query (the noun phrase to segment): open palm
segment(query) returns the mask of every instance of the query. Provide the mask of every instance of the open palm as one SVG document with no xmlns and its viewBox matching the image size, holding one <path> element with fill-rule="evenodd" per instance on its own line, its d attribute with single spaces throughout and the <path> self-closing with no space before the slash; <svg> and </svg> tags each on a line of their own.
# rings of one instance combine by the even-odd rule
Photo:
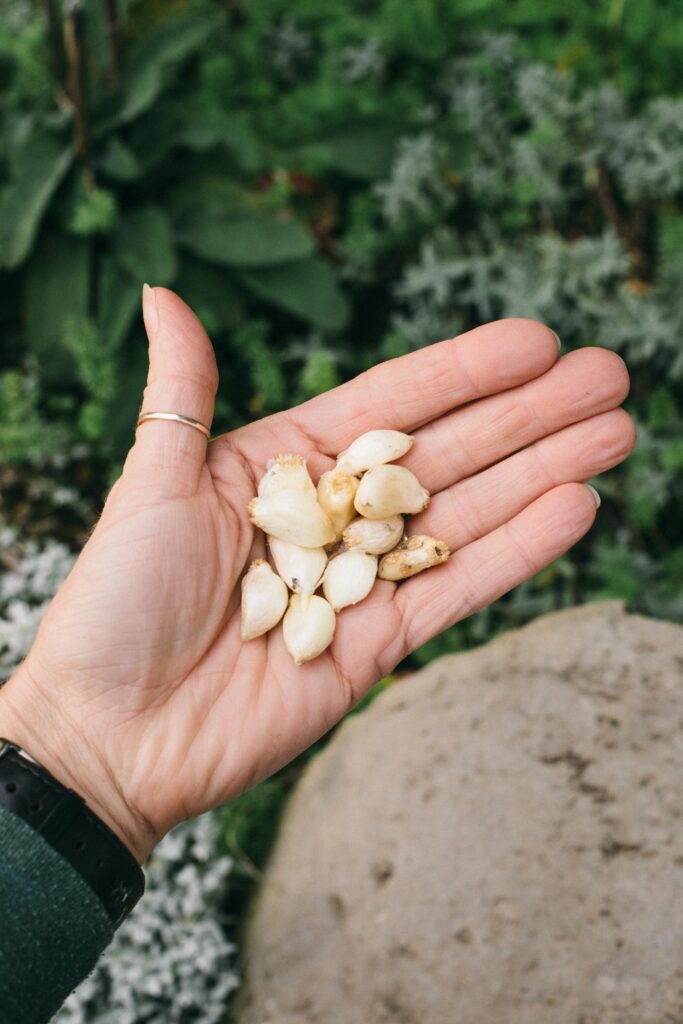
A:
<svg viewBox="0 0 683 1024">
<path fill-rule="evenodd" d="M 404 656 L 438 632 L 500 596 L 562 554 L 588 530 L 597 511 L 592 493 L 581 483 L 621 461 L 632 448 L 635 433 L 628 415 L 617 407 L 627 394 L 628 376 L 619 357 L 591 347 L 558 359 L 556 340 L 549 328 L 530 320 L 504 320 L 377 367 L 330 393 L 206 443 L 200 432 L 175 422 L 149 421 L 139 427 L 121 477 L 111 490 L 97 527 L 44 618 L 32 650 L 7 691 L 15 711 L 14 736 L 30 750 L 40 731 L 44 760 L 90 800 L 143 860 L 160 836 L 175 823 L 233 797 L 288 761 L 325 731 Z M 412 432 L 416 444 L 402 461 L 434 495 L 429 509 L 411 521 L 409 530 L 441 537 L 454 551 L 448 563 L 399 585 L 379 580 L 368 599 L 340 614 L 333 644 L 320 658 L 295 667 L 278 629 L 249 643 L 240 642 L 240 578 L 252 559 L 265 555 L 264 539 L 251 525 L 245 510 L 270 457 L 286 450 L 304 454 L 314 481 L 356 436 L 375 427 Z M 210 425 L 217 379 L 213 348 L 195 316 L 174 293 L 158 287 L 148 297 L 144 314 L 150 341 L 150 373 L 142 409 L 179 412 Z"/>
</svg>

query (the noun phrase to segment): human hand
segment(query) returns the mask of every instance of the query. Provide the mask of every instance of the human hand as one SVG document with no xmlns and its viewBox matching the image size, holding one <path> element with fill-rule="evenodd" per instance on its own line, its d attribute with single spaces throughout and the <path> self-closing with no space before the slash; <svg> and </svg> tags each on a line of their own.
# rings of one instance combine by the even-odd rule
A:
<svg viewBox="0 0 683 1024">
<path fill-rule="evenodd" d="M 408 653 L 439 632 L 502 595 L 562 554 L 589 530 L 597 511 L 593 495 L 581 482 L 618 464 L 634 446 L 634 427 L 626 412 L 617 408 L 628 392 L 628 376 L 620 358 L 590 347 L 559 358 L 553 332 L 535 321 L 508 319 L 377 366 L 330 393 L 207 442 L 198 431 L 176 422 L 149 421 L 140 426 L 122 473 L 109 494 L 97 526 L 44 617 L 30 653 L 0 694 L 0 734 L 22 745 L 64 783 L 79 792 L 142 862 L 172 825 L 234 797 L 286 763 L 327 730 Z M 314 661 L 298 668 L 286 651 L 280 629 L 244 644 L 239 637 L 240 576 L 253 558 L 265 556 L 264 542 L 249 522 L 246 509 L 269 457 L 285 450 L 304 454 L 314 481 L 353 438 L 372 428 L 392 428 L 415 434 L 415 446 L 402 460 L 434 495 L 428 509 L 411 521 L 410 530 L 443 538 L 454 552 L 448 562 L 400 585 L 379 580 L 367 600 L 341 613 L 332 647 Z M 150 369 L 142 410 L 176 411 L 211 425 L 218 376 L 212 346 L 195 316 L 173 292 L 157 287 L 147 293 L 143 311 L 150 343 Z"/>
</svg>

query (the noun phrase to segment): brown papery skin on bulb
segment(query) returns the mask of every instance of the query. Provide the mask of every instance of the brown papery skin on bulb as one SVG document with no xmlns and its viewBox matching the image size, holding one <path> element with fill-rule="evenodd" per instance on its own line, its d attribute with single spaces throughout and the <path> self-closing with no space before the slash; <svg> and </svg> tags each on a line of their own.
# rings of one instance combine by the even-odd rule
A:
<svg viewBox="0 0 683 1024">
<path fill-rule="evenodd" d="M 355 515 L 354 499 L 360 482 L 358 478 L 348 473 L 334 469 L 323 474 L 320 478 L 317 489 L 318 502 L 326 513 L 338 538 Z"/>
<path fill-rule="evenodd" d="M 448 547 L 443 541 L 424 535 L 415 535 L 408 538 L 392 551 L 381 559 L 378 571 L 379 578 L 396 582 L 410 577 L 428 568 L 444 563 L 448 559 L 450 552 Z"/>
</svg>

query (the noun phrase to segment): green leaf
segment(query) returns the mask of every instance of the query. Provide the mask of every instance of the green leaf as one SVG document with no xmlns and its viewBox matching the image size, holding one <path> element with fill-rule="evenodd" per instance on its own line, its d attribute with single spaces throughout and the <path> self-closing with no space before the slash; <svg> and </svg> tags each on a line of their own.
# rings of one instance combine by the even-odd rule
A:
<svg viewBox="0 0 683 1024">
<path fill-rule="evenodd" d="M 75 202 L 69 224 L 69 228 L 72 233 L 85 236 L 109 233 L 115 223 L 118 211 L 116 197 L 114 193 L 109 190 L 95 187 L 96 188 L 85 188 L 80 196 Z"/>
<path fill-rule="evenodd" d="M 124 74 L 122 104 L 113 120 L 113 124 L 124 124 L 133 120 L 151 108 L 159 96 L 172 72 L 184 59 L 198 49 L 216 26 L 216 18 L 206 12 L 188 12 L 160 23 L 134 43 L 129 52 Z"/>
<path fill-rule="evenodd" d="M 394 156 L 398 134 L 397 126 L 383 121 L 367 120 L 339 130 L 329 137 L 318 142 L 315 148 L 331 168 L 351 177 L 363 180 L 372 180 L 386 176 L 390 171 Z"/>
<path fill-rule="evenodd" d="M 112 136 L 109 140 L 105 151 L 99 163 L 99 169 L 111 178 L 120 181 L 132 181 L 144 174 L 144 167 L 133 150 L 117 136 Z"/>
<path fill-rule="evenodd" d="M 99 72 L 108 71 L 111 65 L 111 46 L 105 9 L 106 5 L 101 3 L 83 3 L 84 21 L 84 51 L 88 56 L 89 63 L 93 68 L 97 68 Z"/>
<path fill-rule="evenodd" d="M 98 332 L 107 350 L 117 350 L 127 335 L 141 304 L 141 288 L 137 282 L 132 282 L 128 274 L 120 268 L 113 258 L 106 256 L 102 260 L 98 285 Z"/>
<path fill-rule="evenodd" d="M 683 215 L 669 211 L 662 211 L 659 215 L 657 222 L 657 254 L 660 274 L 665 278 L 672 280 L 679 280 L 683 271 Z"/>
<path fill-rule="evenodd" d="M 104 345 L 96 325 L 90 317 L 69 315 L 65 320 L 63 335 L 65 347 L 74 355 L 80 381 L 89 396 L 99 404 L 106 404 L 114 398 L 116 391 L 116 367 L 113 355 Z"/>
<path fill-rule="evenodd" d="M 178 278 L 182 283 L 182 296 L 196 313 L 209 333 L 221 330 L 234 330 L 242 320 L 244 312 L 244 302 L 243 293 L 236 288 L 231 272 L 196 260 L 190 256 L 184 255 L 181 260 Z"/>
<path fill-rule="evenodd" d="M 10 268 L 18 266 L 26 257 L 31 250 L 40 221 L 51 198 L 68 170 L 73 158 L 71 147 L 62 140 L 45 132 L 38 132 L 30 137 L 16 156 L 13 180 L 4 189 L 0 203 L 0 265 Z"/>
<path fill-rule="evenodd" d="M 179 112 L 182 127 L 177 134 L 177 142 L 193 150 L 202 152 L 220 145 L 230 152 L 238 168 L 247 173 L 253 173 L 258 169 L 260 162 L 260 147 L 246 112 L 224 110 L 200 101 L 190 100 L 183 105 Z"/>
<path fill-rule="evenodd" d="M 170 285 L 177 275 L 177 257 L 169 219 L 162 209 L 151 205 L 128 213 L 121 218 L 114 236 L 113 256 L 120 266 L 140 285 L 145 281 L 155 285 Z"/>
<path fill-rule="evenodd" d="M 241 273 L 240 278 L 244 285 L 257 296 L 282 308 L 319 328 L 335 331 L 340 330 L 346 325 L 349 315 L 348 301 L 338 284 L 334 271 L 330 264 L 317 256 L 308 259 L 261 270 L 257 272 Z"/>
<path fill-rule="evenodd" d="M 309 353 L 300 375 L 298 401 L 302 401 L 333 389 L 340 383 L 336 362 L 333 353 L 325 349 L 317 349 Z"/>
<path fill-rule="evenodd" d="M 669 473 L 673 475 L 678 474 L 683 468 L 683 438 L 675 438 L 667 443 L 664 448 L 661 455 L 661 463 L 664 469 Z"/>
<path fill-rule="evenodd" d="M 235 350 L 242 354 L 249 367 L 249 375 L 253 392 L 249 404 L 250 411 L 260 415 L 282 408 L 286 401 L 287 390 L 282 368 L 282 353 L 268 340 L 269 326 L 264 320 L 250 319 L 234 333 L 232 341 Z"/>
<path fill-rule="evenodd" d="M 128 130 L 128 142 L 145 176 L 157 168 L 161 169 L 169 154 L 176 145 L 177 124 L 167 103 L 160 101 L 147 114 L 139 118 Z"/>
<path fill-rule="evenodd" d="M 64 424 L 44 420 L 39 410 L 39 392 L 35 378 L 12 369 L 0 374 L 0 448 L 4 465 L 30 462 L 37 463 L 44 460 L 47 456 L 64 450 L 69 445 L 69 437 Z"/>
<path fill-rule="evenodd" d="M 249 192 L 240 184 L 231 178 L 217 175 L 197 175 L 192 177 L 188 177 L 171 191 L 166 206 L 170 213 L 177 233 L 182 234 L 186 229 L 191 230 L 193 223 L 200 219 L 205 224 L 215 217 L 222 218 L 228 215 L 240 215 L 253 211 L 253 199 Z"/>
<path fill-rule="evenodd" d="M 675 426 L 678 418 L 678 411 L 676 401 L 671 389 L 665 386 L 661 386 L 654 389 L 647 399 L 647 423 L 654 430 L 663 430 Z"/>
<path fill-rule="evenodd" d="M 205 259 L 230 266 L 243 267 L 266 266 L 300 259 L 313 253 L 315 244 L 312 235 L 301 222 L 294 220 L 282 220 L 254 211 L 236 215 L 217 216 L 204 210 L 192 221 L 177 229 L 179 240 L 192 252 Z"/>
<path fill-rule="evenodd" d="M 87 317 L 90 276 L 90 246 L 84 239 L 63 235 L 47 235 L 42 237 L 27 270 L 24 297 L 25 319 L 30 346 L 39 363 L 42 377 L 48 382 L 62 386 L 74 381 L 76 373 L 73 357 L 63 344 L 64 327 L 69 316 Z"/>
<path fill-rule="evenodd" d="M 148 370 L 148 347 L 144 332 L 133 329 L 127 339 L 119 361 L 116 400 L 112 402 L 108 408 L 107 430 L 106 437 L 113 457 L 124 458 L 134 439 L 136 417 L 139 411 Z"/>
</svg>

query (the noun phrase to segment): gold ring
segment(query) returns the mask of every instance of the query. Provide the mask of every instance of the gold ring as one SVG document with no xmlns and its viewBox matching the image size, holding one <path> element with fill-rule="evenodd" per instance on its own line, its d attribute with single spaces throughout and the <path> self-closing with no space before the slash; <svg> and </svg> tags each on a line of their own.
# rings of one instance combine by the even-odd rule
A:
<svg viewBox="0 0 683 1024">
<path fill-rule="evenodd" d="M 167 420 L 176 421 L 192 427 L 199 431 L 208 439 L 210 438 L 210 429 L 195 419 L 175 413 L 167 412 L 147 412 L 140 415 L 136 423 L 136 427 L 148 420 Z"/>
</svg>

